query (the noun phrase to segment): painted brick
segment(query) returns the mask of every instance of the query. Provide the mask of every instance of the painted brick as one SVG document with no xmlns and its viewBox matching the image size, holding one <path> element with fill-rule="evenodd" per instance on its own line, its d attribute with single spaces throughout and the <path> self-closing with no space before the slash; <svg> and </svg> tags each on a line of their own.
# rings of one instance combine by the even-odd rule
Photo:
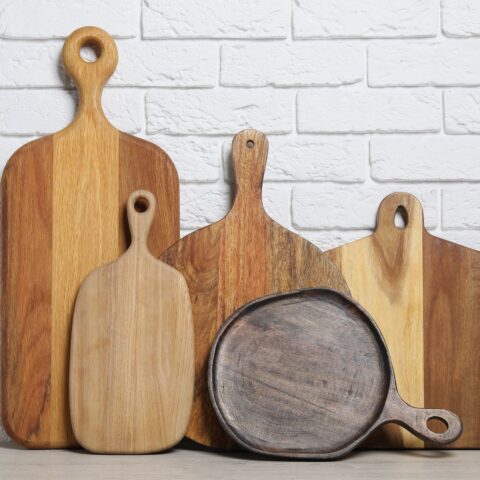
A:
<svg viewBox="0 0 480 480">
<path fill-rule="evenodd" d="M 197 229 L 206 226 L 219 220 L 227 213 L 230 207 L 233 194 L 231 187 L 222 183 L 211 185 L 201 185 L 183 184 L 181 187 L 181 221 L 180 223 L 181 229 L 190 230 Z"/>
<path fill-rule="evenodd" d="M 3 170 L 8 160 L 18 148 L 34 139 L 34 137 L 20 137 L 16 136 L 8 137 L 4 137 L 0 136 L 0 172 Z"/>
<path fill-rule="evenodd" d="M 215 90 L 161 90 L 149 92 L 146 97 L 147 127 L 148 133 L 187 134 L 201 134 L 206 135 L 229 134 L 235 133 L 244 128 L 252 127 L 262 130 L 267 133 L 289 133 L 292 129 L 294 107 L 293 92 L 288 91 L 264 89 L 255 90 L 225 89 Z"/>
<path fill-rule="evenodd" d="M 362 81 L 365 67 L 364 54 L 364 47 L 358 44 L 352 45 L 320 42 L 272 43 L 227 44 L 222 46 L 221 55 L 221 84 L 229 86 L 253 86 L 258 87 L 270 85 L 279 86 L 319 86 L 338 85 L 356 83 Z"/>
<path fill-rule="evenodd" d="M 214 138 L 204 137 L 193 138 L 157 135 L 152 137 L 150 136 L 144 137 L 149 141 L 155 143 L 167 152 L 174 162 L 178 171 L 179 176 L 181 183 L 210 183 L 215 182 L 220 179 L 222 140 Z"/>
<path fill-rule="evenodd" d="M 73 92 L 67 92 L 60 90 L 48 89 L 50 90 L 0 90 L 0 133 L 12 135 L 44 135 L 60 130 L 73 120 L 75 109 L 75 104 Z M 105 113 L 112 123 L 121 130 L 132 133 L 142 130 L 144 119 L 143 101 L 144 95 L 141 91 L 118 90 L 106 89 L 103 96 L 103 105 Z"/>
<path fill-rule="evenodd" d="M 477 0 L 442 0 L 442 30 L 444 34 L 450 37 L 463 37 L 480 36 L 480 2 Z"/>
<path fill-rule="evenodd" d="M 354 137 L 335 137 L 331 136 L 325 137 L 305 136 L 301 135 L 296 137 L 283 137 L 269 136 L 269 154 L 265 176 L 265 181 L 269 182 L 282 181 L 315 182 L 329 181 L 350 183 L 364 181 L 366 177 L 368 160 L 368 148 L 367 141 L 362 138 Z M 231 161 L 231 140 L 224 142 L 223 155 L 226 177 L 226 181 L 232 181 L 233 177 Z"/>
<path fill-rule="evenodd" d="M 472 133 L 476 134 L 480 133 L 480 90 L 455 90 L 445 91 L 444 98 L 445 120 L 444 118 L 445 132 L 453 134 L 463 134 Z"/>
<path fill-rule="evenodd" d="M 294 227 L 300 229 L 334 229 L 344 229 L 348 230 L 357 229 L 374 229 L 377 209 L 383 198 L 395 191 L 406 191 L 415 195 L 421 200 L 424 207 L 426 225 L 431 228 L 435 227 L 437 223 L 437 201 L 438 193 L 435 187 L 399 186 L 391 185 L 387 186 L 371 184 L 364 184 L 355 186 L 343 186 L 339 185 L 331 186 L 294 186 L 292 198 L 292 222 Z"/>
<path fill-rule="evenodd" d="M 480 180 L 480 138 L 474 137 L 463 138 L 459 137 L 446 137 L 430 136 L 423 138 L 416 138 L 402 137 L 394 138 L 376 137 L 371 140 L 370 147 L 370 156 L 372 176 L 375 180 L 386 182 L 391 181 L 464 181 Z"/>
<path fill-rule="evenodd" d="M 112 85 L 131 86 L 189 87 L 212 87 L 216 85 L 218 76 L 219 50 L 218 46 L 210 42 L 178 42 L 142 41 L 121 41 L 117 43 L 119 51 L 119 62 L 117 70 L 109 83 Z"/>
<path fill-rule="evenodd" d="M 368 82 L 370 86 L 378 87 L 389 86 L 459 86 L 480 85 L 480 41 L 447 41 L 423 43 L 418 42 L 394 43 L 389 42 L 373 45 L 368 48 Z"/>
<path fill-rule="evenodd" d="M 320 250 L 325 251 L 329 250 L 365 237 L 372 234 L 372 230 L 348 230 L 326 231 L 325 230 L 319 231 L 310 231 L 304 230 L 299 232 L 299 234 L 316 245 Z"/>
<path fill-rule="evenodd" d="M 402 90 L 396 89 L 368 90 L 348 89 L 315 89 L 301 90 L 298 95 L 297 102 L 298 115 L 297 119 L 298 131 L 304 133 L 363 133 L 428 132 L 435 132 L 441 129 L 442 121 L 440 92 L 428 89 Z"/>
<path fill-rule="evenodd" d="M 442 192 L 442 228 L 446 230 L 454 229 L 480 229 L 479 187 L 462 185 L 458 186 L 445 187 Z"/>
<path fill-rule="evenodd" d="M 142 18 L 143 34 L 145 38 L 284 38 L 288 35 L 290 19 L 290 0 L 259 1 L 255 0 L 238 0 L 234 2 L 226 2 L 222 0 L 211 0 L 207 2 L 200 0 L 190 0 L 186 2 L 175 0 L 143 0 Z"/>
<path fill-rule="evenodd" d="M 436 35 L 439 28 L 439 6 L 437 0 L 395 0 L 394 2 L 377 0 L 294 0 L 293 5 L 293 21 L 294 37 L 299 38 L 376 38 L 431 37 Z"/>
<path fill-rule="evenodd" d="M 4 38 L 40 39 L 49 38 L 62 38 L 68 36 L 73 30 L 86 25 L 95 25 L 105 30 L 116 37 L 134 37 L 139 34 L 140 12 L 140 4 L 138 0 L 117 0 L 113 1 L 85 0 L 80 1 L 48 0 L 16 0 L 12 1 L 2 1 L 0 16 L 0 36 Z"/>
</svg>

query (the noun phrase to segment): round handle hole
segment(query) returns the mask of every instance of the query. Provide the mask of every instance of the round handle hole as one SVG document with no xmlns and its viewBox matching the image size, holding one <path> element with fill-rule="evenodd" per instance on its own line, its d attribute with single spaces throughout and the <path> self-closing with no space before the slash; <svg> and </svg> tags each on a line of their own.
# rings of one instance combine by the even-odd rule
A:
<svg viewBox="0 0 480 480">
<path fill-rule="evenodd" d="M 148 210 L 149 206 L 149 201 L 144 197 L 140 197 L 135 200 L 134 206 L 135 210 L 139 213 L 144 213 Z"/>
<path fill-rule="evenodd" d="M 255 143 L 253 140 L 247 140 L 246 144 L 247 148 L 249 148 L 250 149 L 254 147 Z"/>
<path fill-rule="evenodd" d="M 404 229 L 407 227 L 409 219 L 408 218 L 408 214 L 407 210 L 402 206 L 400 206 L 396 209 L 394 217 L 394 224 L 397 229 Z"/>
<path fill-rule="evenodd" d="M 434 433 L 440 434 L 444 433 L 448 430 L 449 426 L 447 422 L 447 421 L 442 418 L 434 416 L 431 416 L 427 421 L 427 428 Z"/>
<path fill-rule="evenodd" d="M 88 63 L 93 63 L 97 61 L 100 57 L 102 53 L 102 48 L 99 43 L 91 39 L 84 42 L 80 49 L 80 56 L 82 60 Z"/>
</svg>

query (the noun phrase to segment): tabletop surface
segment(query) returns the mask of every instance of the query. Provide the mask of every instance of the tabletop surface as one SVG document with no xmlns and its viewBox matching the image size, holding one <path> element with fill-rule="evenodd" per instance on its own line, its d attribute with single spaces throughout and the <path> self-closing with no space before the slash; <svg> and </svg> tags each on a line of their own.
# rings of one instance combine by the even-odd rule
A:
<svg viewBox="0 0 480 480">
<path fill-rule="evenodd" d="M 440 479 L 451 480 L 478 479 L 480 472 L 480 450 L 432 451 L 361 451 L 355 452 L 343 460 L 323 462 L 279 460 L 243 453 L 217 453 L 204 450 L 188 444 L 166 453 L 134 456 L 93 455 L 81 450 L 26 450 L 11 443 L 3 442 L 0 446 L 0 480 L 20 479 L 72 480 L 92 478 L 99 480 L 141 479 L 145 480 L 163 478 L 171 480 L 177 479 L 214 480 L 258 479 L 267 480 L 289 479 L 302 480 L 325 478 L 330 480 L 343 479 L 370 480 L 409 479 Z"/>
</svg>

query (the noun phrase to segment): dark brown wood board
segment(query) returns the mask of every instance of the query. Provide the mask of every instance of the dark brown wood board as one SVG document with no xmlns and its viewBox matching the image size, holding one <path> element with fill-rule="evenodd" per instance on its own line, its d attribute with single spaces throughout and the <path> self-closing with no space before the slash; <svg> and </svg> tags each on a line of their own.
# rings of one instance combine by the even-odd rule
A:
<svg viewBox="0 0 480 480">
<path fill-rule="evenodd" d="M 70 328 L 74 302 L 80 282 L 93 269 L 118 257 L 127 247 L 129 239 L 125 215 L 125 205 L 130 192 L 139 189 L 151 190 L 157 198 L 159 206 L 152 228 L 149 245 L 151 252 L 157 256 L 179 238 L 179 196 L 178 175 L 172 162 L 163 150 L 152 144 L 119 131 L 110 124 L 101 109 L 102 88 L 117 66 L 117 48 L 111 37 L 105 31 L 92 27 L 86 27 L 73 32 L 63 46 L 63 60 L 66 70 L 74 78 L 79 94 L 79 107 L 74 121 L 60 132 L 41 138 L 22 147 L 10 158 L 2 177 L 2 300 L 2 420 L 8 434 L 19 443 L 32 448 L 56 448 L 76 445 L 70 422 L 68 403 L 68 368 Z M 94 45 L 100 54 L 96 62 L 85 62 L 80 55 L 80 48 L 87 44 Z"/>
<path fill-rule="evenodd" d="M 209 389 L 213 405 L 222 424 L 230 435 L 241 445 L 254 452 L 286 457 L 329 459 L 344 456 L 359 444 L 380 425 L 390 422 L 400 423 L 416 435 L 443 444 L 454 441 L 462 432 L 461 420 L 453 413 L 445 410 L 415 408 L 405 403 L 398 394 L 388 351 L 380 333 L 371 317 L 354 301 L 336 291 L 325 289 L 303 289 L 296 292 L 268 296 L 251 302 L 233 314 L 221 328 L 212 348 L 208 369 Z M 441 419 L 447 427 L 443 433 L 435 433 L 427 427 L 429 418 Z"/>
<path fill-rule="evenodd" d="M 408 403 L 429 408 L 445 408 L 455 412 L 463 419 L 464 435 L 445 448 L 480 448 L 480 355 L 478 349 L 480 342 L 480 252 L 433 236 L 425 229 L 421 204 L 415 197 L 406 193 L 394 193 L 385 198 L 379 207 L 375 232 L 370 236 L 327 252 L 330 257 L 341 270 L 355 299 L 373 316 L 385 338 L 392 360 L 400 393 Z M 396 448 L 416 448 L 435 447 L 430 443 L 424 443 L 397 426 L 389 425 L 376 432 L 366 443 L 365 447 Z M 397 212 L 405 217 L 406 228 L 396 228 L 394 221 Z"/>
<path fill-rule="evenodd" d="M 228 214 L 220 221 L 197 231 L 180 240 L 162 255 L 161 259 L 183 273 L 189 287 L 192 303 L 195 338 L 196 373 L 194 403 L 187 437 L 206 446 L 225 448 L 231 447 L 231 441 L 218 423 L 209 398 L 207 380 L 207 363 L 211 345 L 217 331 L 227 317 L 244 304 L 263 295 L 293 290 L 304 287 L 323 286 L 331 287 L 348 293 L 348 288 L 338 270 L 333 264 L 316 246 L 279 225 L 266 214 L 262 201 L 262 186 L 268 151 L 268 143 L 264 134 L 255 130 L 245 130 L 235 136 L 232 146 L 232 153 L 236 182 L 236 193 L 233 205 Z"/>
</svg>

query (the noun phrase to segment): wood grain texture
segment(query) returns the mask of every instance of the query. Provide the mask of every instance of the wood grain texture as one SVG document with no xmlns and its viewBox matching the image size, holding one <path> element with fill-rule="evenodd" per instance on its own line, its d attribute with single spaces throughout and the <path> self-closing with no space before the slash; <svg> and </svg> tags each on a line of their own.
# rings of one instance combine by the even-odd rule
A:
<svg viewBox="0 0 480 480">
<path fill-rule="evenodd" d="M 218 423 L 209 398 L 206 373 L 209 353 L 215 334 L 226 318 L 245 303 L 266 294 L 292 290 L 312 286 L 326 286 L 348 292 L 348 288 L 338 270 L 314 245 L 276 223 L 265 213 L 262 202 L 262 186 L 267 157 L 268 145 L 265 135 L 255 130 L 246 130 L 234 136 L 232 153 L 236 180 L 236 195 L 232 208 L 225 218 L 214 224 L 199 230 L 182 239 L 164 253 L 160 258 L 184 274 L 191 294 L 195 335 L 195 392 L 193 410 L 187 436 L 204 445 L 220 448 L 232 447 L 232 443 Z"/>
<path fill-rule="evenodd" d="M 400 422 L 417 435 L 441 443 L 451 442 L 461 434 L 461 423 L 457 416 L 445 410 L 423 410 L 409 406 L 398 395 L 390 360 L 384 341 L 370 316 L 349 298 L 335 291 L 323 289 L 303 289 L 297 292 L 268 296 L 251 302 L 232 315 L 220 330 L 212 348 L 208 373 L 210 393 L 215 410 L 228 433 L 241 445 L 255 452 L 278 456 L 327 459 L 340 457 L 348 453 L 380 425 L 389 422 Z M 443 433 L 434 433 L 427 428 L 427 420 L 432 417 L 442 418 L 449 428 Z"/>
<path fill-rule="evenodd" d="M 182 439 L 188 426 L 194 390 L 194 347 L 192 314 L 188 288 L 182 275 L 174 269 L 153 257 L 147 247 L 148 234 L 155 213 L 155 197 L 149 192 L 141 190 L 130 195 L 128 202 L 128 215 L 133 244 L 118 260 L 91 272 L 82 283 L 76 301 L 72 329 L 70 363 L 70 410 L 75 437 L 84 448 L 97 453 L 147 453 L 169 449 Z"/>
<path fill-rule="evenodd" d="M 480 357 L 475 349 L 480 341 L 479 307 L 480 297 L 479 269 L 480 253 L 430 235 L 424 227 L 422 206 L 416 198 L 406 193 L 396 193 L 386 197 L 379 207 L 376 230 L 373 235 L 327 252 L 341 270 L 351 290 L 352 296 L 370 312 L 384 336 L 390 352 L 396 375 L 399 391 L 406 401 L 419 406 L 448 408 L 461 416 L 465 431 L 459 440 L 449 445 L 448 448 L 480 448 L 480 403 L 476 392 L 480 391 Z M 376 432 L 366 443 L 366 447 L 420 448 L 434 446 L 420 442 L 403 429 L 390 425 Z M 395 214 L 399 208 L 403 210 L 407 222 L 405 228 L 397 228 L 394 223 Z"/>
<path fill-rule="evenodd" d="M 177 173 L 169 157 L 158 147 L 120 132 L 108 122 L 101 108 L 101 94 L 104 84 L 117 66 L 117 52 L 115 44 L 105 31 L 92 27 L 76 30 L 64 43 L 63 58 L 66 69 L 75 81 L 79 92 L 79 107 L 74 121 L 62 131 L 33 142 L 19 149 L 8 162 L 2 178 L 2 342 L 2 417 L 7 432 L 18 442 L 30 447 L 51 448 L 74 446 L 76 442 L 71 428 L 68 409 L 68 376 L 69 338 L 74 301 L 81 281 L 90 270 L 118 257 L 125 249 L 129 241 L 124 216 L 126 199 L 133 190 L 143 188 L 151 190 L 161 201 L 153 226 L 150 245 L 152 253 L 157 256 L 179 237 L 179 198 Z M 80 47 L 86 44 L 95 44 L 99 52 L 99 60 L 89 63 L 80 58 Z"/>
</svg>

